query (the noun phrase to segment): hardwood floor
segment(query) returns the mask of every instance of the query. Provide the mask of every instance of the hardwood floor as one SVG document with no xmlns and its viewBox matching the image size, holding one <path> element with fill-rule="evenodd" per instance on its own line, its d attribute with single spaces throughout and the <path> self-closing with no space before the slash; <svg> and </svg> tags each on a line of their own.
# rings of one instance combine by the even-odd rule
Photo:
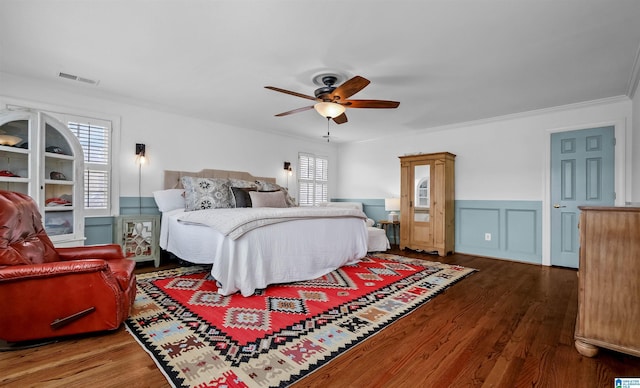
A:
<svg viewBox="0 0 640 388">
<path fill-rule="evenodd" d="M 602 349 L 595 358 L 582 357 L 573 347 L 573 336 L 577 305 L 577 279 L 575 270 L 539 266 L 459 254 L 441 258 L 408 251 L 395 251 L 391 253 L 472 267 L 479 271 L 458 283 L 415 311 L 299 382 L 293 387 L 532 387 L 613 387 L 614 377 L 640 377 L 640 358 Z M 150 357 L 124 329 L 111 333 L 75 338 L 29 349 L 0 352 L 0 387 L 165 387 L 169 385 Z M 155 268 L 142 267 L 137 272 L 146 272 Z"/>
</svg>

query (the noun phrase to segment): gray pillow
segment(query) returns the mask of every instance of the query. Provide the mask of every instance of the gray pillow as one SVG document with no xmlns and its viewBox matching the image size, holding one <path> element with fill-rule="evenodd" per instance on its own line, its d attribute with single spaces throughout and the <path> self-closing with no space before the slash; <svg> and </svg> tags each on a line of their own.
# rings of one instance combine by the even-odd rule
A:
<svg viewBox="0 0 640 388">
<path fill-rule="evenodd" d="M 182 177 L 182 184 L 185 189 L 185 210 L 190 211 L 217 208 L 228 208 L 232 207 L 231 198 L 231 192 L 228 179 L 224 178 L 212 178 Z"/>
<path fill-rule="evenodd" d="M 251 198 L 252 206 L 253 208 L 266 207 L 281 208 L 288 207 L 285 200 L 285 195 L 283 191 L 265 192 L 258 192 L 251 191 L 249 194 Z"/>
</svg>

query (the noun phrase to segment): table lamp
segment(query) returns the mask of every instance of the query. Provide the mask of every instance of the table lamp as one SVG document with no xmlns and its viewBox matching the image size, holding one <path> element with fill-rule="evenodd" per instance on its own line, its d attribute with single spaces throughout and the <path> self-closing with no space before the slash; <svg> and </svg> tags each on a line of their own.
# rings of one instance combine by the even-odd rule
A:
<svg viewBox="0 0 640 388">
<path fill-rule="evenodd" d="M 400 210 L 400 198 L 386 198 L 385 201 L 385 210 L 390 212 L 388 215 L 388 221 L 390 222 L 394 222 L 399 221 L 399 216 L 396 212 Z"/>
</svg>

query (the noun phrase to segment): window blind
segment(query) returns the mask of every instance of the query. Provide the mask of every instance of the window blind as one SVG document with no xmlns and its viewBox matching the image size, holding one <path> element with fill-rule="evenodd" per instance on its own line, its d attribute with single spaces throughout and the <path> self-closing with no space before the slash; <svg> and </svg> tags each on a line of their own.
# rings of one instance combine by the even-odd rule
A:
<svg viewBox="0 0 640 388">
<path fill-rule="evenodd" d="M 110 192 L 110 152 L 109 148 L 110 142 L 110 128 L 94 124 L 69 121 L 68 128 L 76 135 L 83 149 L 85 166 L 84 177 L 84 203 L 85 209 L 108 209 L 110 202 L 109 194 Z"/>
<path fill-rule="evenodd" d="M 328 158 L 321 156 L 317 156 L 312 154 L 300 153 L 298 163 L 298 170 L 299 174 L 298 178 L 299 202 L 299 206 L 313 206 L 328 201 Z"/>
</svg>

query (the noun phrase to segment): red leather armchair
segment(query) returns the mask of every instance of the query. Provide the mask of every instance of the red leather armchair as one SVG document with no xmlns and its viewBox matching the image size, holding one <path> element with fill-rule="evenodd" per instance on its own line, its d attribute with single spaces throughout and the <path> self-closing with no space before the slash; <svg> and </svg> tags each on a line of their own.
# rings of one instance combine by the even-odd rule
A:
<svg viewBox="0 0 640 388">
<path fill-rule="evenodd" d="M 0 339 L 10 342 L 49 338 L 89 332 L 117 329 L 129 315 L 136 293 L 136 279 L 133 273 L 135 262 L 124 258 L 120 246 L 115 244 L 64 248 L 55 248 L 43 227 L 40 213 L 34 201 L 28 195 L 0 190 Z"/>
</svg>

